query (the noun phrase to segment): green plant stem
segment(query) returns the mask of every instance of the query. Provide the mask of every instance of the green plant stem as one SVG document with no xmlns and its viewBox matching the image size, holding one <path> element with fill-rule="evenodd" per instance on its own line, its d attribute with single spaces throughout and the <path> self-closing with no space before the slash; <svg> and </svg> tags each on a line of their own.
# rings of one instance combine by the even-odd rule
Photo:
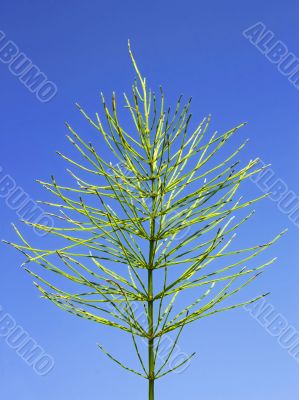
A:
<svg viewBox="0 0 299 400">
<path fill-rule="evenodd" d="M 153 300 L 148 300 L 148 316 L 149 328 L 148 335 L 149 333 L 148 346 L 148 352 L 149 372 L 148 376 L 149 384 L 149 400 L 154 400 L 154 385 L 155 381 L 154 370 L 154 338 L 150 336 L 154 335 L 153 334 Z M 148 269 L 148 279 L 149 299 L 153 298 L 152 297 L 153 291 L 153 273 L 152 269 Z"/>
<path fill-rule="evenodd" d="M 154 400 L 155 371 L 154 341 L 154 320 L 153 279 L 153 273 L 155 254 L 155 219 L 154 212 L 155 204 L 154 189 L 155 183 L 153 178 L 152 181 L 152 214 L 150 222 L 150 233 L 149 250 L 148 273 L 148 380 L 149 400 Z M 153 166 L 151 165 L 152 174 L 153 172 Z"/>
</svg>

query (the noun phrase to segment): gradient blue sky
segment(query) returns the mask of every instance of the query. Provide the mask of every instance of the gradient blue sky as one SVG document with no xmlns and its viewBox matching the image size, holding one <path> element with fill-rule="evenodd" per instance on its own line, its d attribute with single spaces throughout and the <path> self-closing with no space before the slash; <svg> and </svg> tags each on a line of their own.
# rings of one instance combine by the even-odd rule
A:
<svg viewBox="0 0 299 400">
<path fill-rule="evenodd" d="M 271 162 L 276 175 L 284 180 L 290 189 L 299 194 L 298 164 L 299 130 L 299 91 L 242 35 L 242 31 L 260 20 L 299 58 L 298 31 L 299 4 L 295 1 L 196 1 L 85 1 L 9 1 L 1 4 L 0 28 L 58 87 L 58 95 L 48 103 L 41 103 L 9 71 L 6 65 L 0 63 L 0 140 L 1 166 L 35 199 L 48 196 L 33 179 L 40 178 L 46 179 L 52 174 L 61 175 L 65 165 L 55 154 L 56 150 L 68 151 L 69 145 L 65 137 L 65 119 L 83 128 L 82 121 L 73 103 L 77 101 L 93 112 L 100 110 L 99 91 L 109 94 L 113 89 L 120 93 L 129 89 L 134 75 L 127 54 L 127 39 L 130 38 L 141 69 L 153 88 L 162 83 L 169 99 L 174 101 L 180 93 L 193 97 L 192 111 L 199 119 L 209 113 L 213 115 L 213 127 L 222 131 L 244 121 L 250 122 L 240 133 L 242 139 L 249 137 L 250 143 L 242 155 L 242 161 L 258 155 L 267 162 Z M 115 332 L 71 316 L 40 300 L 29 276 L 19 268 L 22 257 L 11 249 L 1 245 L 0 304 L 56 359 L 55 367 L 49 375 L 40 378 L 0 339 L 0 368 L 1 396 L 7 400 L 63 399 L 68 400 L 145 398 L 146 383 L 120 369 L 97 350 L 95 342 L 103 342 L 123 358 L 131 359 L 126 341 Z M 187 352 L 197 351 L 197 357 L 184 374 L 170 376 L 159 382 L 157 399 L 254 400 L 298 399 L 299 386 L 299 365 L 247 312 L 240 310 L 202 321 L 190 327 L 181 342 L 181 347 Z M 257 206 L 257 215 L 246 232 L 247 239 L 265 240 L 287 226 L 290 232 L 270 251 L 280 259 L 249 292 L 252 297 L 264 289 L 272 291 L 270 300 L 278 313 L 282 313 L 290 323 L 299 329 L 299 282 L 298 251 L 299 231 L 270 199 Z M 17 215 L 0 199 L 1 237 L 12 240 L 14 236 L 10 224 L 17 221 Z M 251 193 L 261 194 L 252 183 Z"/>
</svg>

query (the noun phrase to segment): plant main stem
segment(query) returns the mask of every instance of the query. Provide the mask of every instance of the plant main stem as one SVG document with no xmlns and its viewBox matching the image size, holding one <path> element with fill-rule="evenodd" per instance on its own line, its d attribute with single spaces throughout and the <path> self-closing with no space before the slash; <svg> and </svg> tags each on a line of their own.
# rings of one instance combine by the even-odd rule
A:
<svg viewBox="0 0 299 400">
<path fill-rule="evenodd" d="M 148 400 L 154 400 L 155 369 L 154 342 L 154 315 L 153 292 L 153 273 L 155 254 L 155 218 L 154 214 L 155 202 L 155 198 L 153 194 L 154 190 L 154 178 L 152 181 L 152 212 L 153 214 L 150 221 L 150 235 L 149 250 L 148 273 L 148 383 L 149 381 L 148 390 Z M 151 164 L 151 169 L 153 174 L 153 168 Z"/>
<path fill-rule="evenodd" d="M 148 334 L 149 332 L 148 347 L 148 364 L 149 362 L 148 368 L 149 374 L 148 378 L 149 382 L 149 400 L 154 400 L 154 380 L 155 382 L 154 372 L 155 368 L 154 363 L 154 338 L 150 337 L 153 335 L 153 300 L 149 300 L 148 303 L 148 319 L 149 329 Z M 153 290 L 153 273 L 152 269 L 148 269 L 148 280 L 149 298 L 152 298 Z"/>
</svg>

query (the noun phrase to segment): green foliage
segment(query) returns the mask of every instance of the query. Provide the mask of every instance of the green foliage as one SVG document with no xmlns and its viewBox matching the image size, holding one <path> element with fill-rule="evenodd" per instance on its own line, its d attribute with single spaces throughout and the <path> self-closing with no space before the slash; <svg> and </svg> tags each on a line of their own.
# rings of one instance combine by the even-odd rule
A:
<svg viewBox="0 0 299 400">
<path fill-rule="evenodd" d="M 142 77 L 129 47 L 130 55 L 138 78 L 132 87 L 132 99 L 124 95 L 125 103 L 133 124 L 129 132 L 120 124 L 117 109 L 116 98 L 113 93 L 111 111 L 102 94 L 103 117 L 97 114 L 93 120 L 79 105 L 80 112 L 102 136 L 111 152 L 121 165 L 113 165 L 97 152 L 92 144 L 85 142 L 68 124 L 69 140 L 82 156 L 85 163 L 80 163 L 60 153 L 63 158 L 96 183 L 90 183 L 69 170 L 78 187 L 60 186 L 53 177 L 51 183 L 41 182 L 59 201 L 46 204 L 55 210 L 51 214 L 58 221 L 53 228 L 24 221 L 66 243 L 62 247 L 49 250 L 32 247 L 15 226 L 16 231 L 22 243 L 13 245 L 27 257 L 25 264 L 32 261 L 40 267 L 38 273 L 26 267 L 42 296 L 63 310 L 92 321 L 125 331 L 131 335 L 136 353 L 140 363 L 141 371 L 125 366 L 100 346 L 106 354 L 124 368 L 149 380 L 149 399 L 154 399 L 154 381 L 185 364 L 193 354 L 172 368 L 166 367 L 184 326 L 201 318 L 253 302 L 264 295 L 233 304 L 228 301 L 258 276 L 261 270 L 272 263 L 273 259 L 258 266 L 244 267 L 247 263 L 269 247 L 280 235 L 268 243 L 239 250 L 228 250 L 237 230 L 253 213 L 244 216 L 236 223 L 232 215 L 246 208 L 259 199 L 243 201 L 235 198 L 241 183 L 260 171 L 257 158 L 241 168 L 234 160 L 245 143 L 231 154 L 216 162 L 218 153 L 243 124 L 221 134 L 207 135 L 210 118 L 204 119 L 190 135 L 190 100 L 184 106 L 180 97 L 173 112 L 165 107 L 163 90 L 158 97 L 147 88 L 146 79 Z M 162 337 L 173 331 L 178 332 L 164 361 L 159 364 L 157 356 Z M 56 275 L 76 285 L 73 291 L 65 291 L 44 278 L 41 270 L 46 270 L 46 276 Z M 193 302 L 175 312 L 176 296 L 192 289 L 195 297 Z M 148 342 L 148 355 L 146 363 L 138 341 L 140 337 Z M 141 321 L 138 315 L 144 309 L 145 319 Z"/>
</svg>

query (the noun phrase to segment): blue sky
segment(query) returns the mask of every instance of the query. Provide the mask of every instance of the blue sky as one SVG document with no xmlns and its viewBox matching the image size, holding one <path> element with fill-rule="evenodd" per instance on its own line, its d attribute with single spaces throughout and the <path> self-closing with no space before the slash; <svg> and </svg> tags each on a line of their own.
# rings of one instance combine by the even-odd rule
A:
<svg viewBox="0 0 299 400">
<path fill-rule="evenodd" d="M 56 150 L 65 151 L 69 149 L 64 122 L 69 121 L 84 133 L 85 126 L 74 104 L 78 102 L 93 113 L 100 109 L 99 94 L 128 91 L 134 75 L 127 52 L 127 41 L 129 37 L 138 63 L 150 86 L 156 89 L 162 83 L 170 105 L 182 93 L 193 98 L 192 113 L 199 121 L 207 114 L 212 113 L 212 129 L 223 131 L 244 121 L 249 123 L 242 130 L 236 144 L 247 137 L 251 139 L 241 157 L 242 162 L 258 156 L 272 165 L 274 177 L 283 181 L 289 193 L 299 194 L 298 172 L 299 122 L 299 91 L 278 68 L 241 33 L 259 21 L 274 34 L 273 43 L 280 40 L 289 53 L 299 56 L 298 35 L 298 1 L 263 2 L 215 1 L 204 2 L 192 1 L 113 2 L 93 1 L 12 1 L 1 6 L 0 29 L 57 87 L 57 95 L 47 102 L 41 102 L 9 69 L 7 64 L 0 62 L 0 154 L 1 176 L 7 174 L 33 199 L 50 198 L 34 180 L 38 178 L 46 180 L 52 175 L 63 176 L 65 165 L 55 154 Z M 63 398 L 69 400 L 104 398 L 115 399 L 146 398 L 146 383 L 120 369 L 97 350 L 96 343 L 103 342 L 122 358 L 133 362 L 127 342 L 122 335 L 64 313 L 47 302 L 41 301 L 29 277 L 20 267 L 22 256 L 1 244 L 1 274 L 0 287 L 2 312 L 9 313 L 55 360 L 55 366 L 47 376 L 39 377 L 7 344 L 4 337 L 0 337 L 0 358 L 1 394 L 8 400 L 22 400 Z M 295 399 L 299 389 L 299 365 L 267 330 L 245 311 L 241 309 L 196 323 L 187 330 L 181 342 L 181 348 L 188 353 L 197 350 L 197 356 L 185 373 L 167 377 L 158 384 L 157 398 L 221 400 Z M 299 230 L 287 213 L 280 210 L 277 201 L 265 200 L 256 207 L 257 213 L 241 239 L 242 244 L 265 240 L 287 227 L 289 233 L 269 251 L 279 257 L 278 262 L 248 291 L 251 297 L 266 290 L 271 292 L 269 299 L 276 313 L 282 315 L 289 325 L 299 330 L 298 302 L 299 298 L 298 242 Z M 3 196 L 0 200 L 1 238 L 14 239 L 11 222 L 18 222 L 17 212 L 8 207 Z M 247 187 L 250 194 L 261 195 L 261 190 L 253 183 Z"/>
</svg>

